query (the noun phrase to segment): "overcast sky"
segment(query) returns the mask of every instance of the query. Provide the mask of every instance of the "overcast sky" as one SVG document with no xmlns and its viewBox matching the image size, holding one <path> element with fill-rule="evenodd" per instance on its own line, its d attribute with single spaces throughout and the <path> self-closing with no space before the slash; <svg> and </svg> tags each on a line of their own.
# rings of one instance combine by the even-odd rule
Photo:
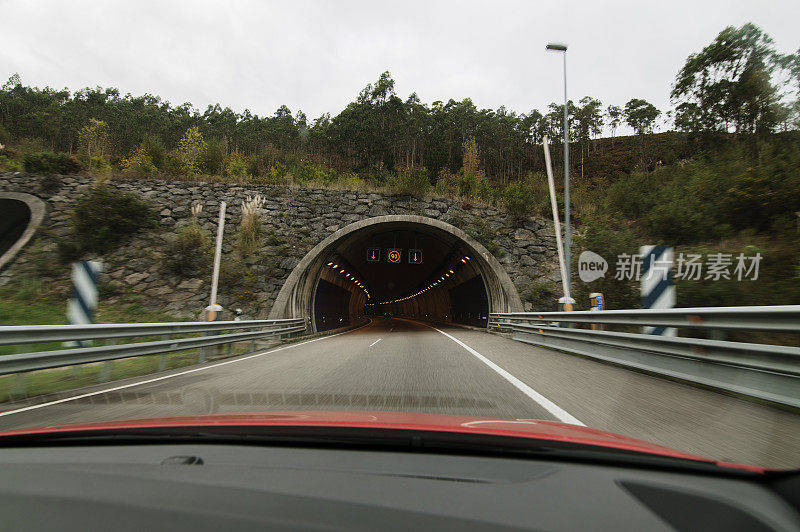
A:
<svg viewBox="0 0 800 532">
<path fill-rule="evenodd" d="M 0 83 L 17 71 L 25 84 L 75 90 L 87 86 L 113 86 L 136 95 L 149 92 L 176 104 L 190 102 L 202 110 L 211 102 L 259 114 L 271 114 L 284 103 L 294 112 L 301 108 L 311 120 L 325 112 L 338 113 L 385 70 L 390 70 L 402 99 L 415 91 L 424 102 L 470 97 L 480 109 L 504 106 L 520 113 L 563 99 L 561 57 L 543 50 L 547 41 L 567 42 L 569 95 L 575 101 L 586 94 L 620 106 L 632 97 L 645 98 L 664 111 L 669 108 L 669 86 L 688 55 L 710 42 L 723 27 L 753 21 L 774 38 L 778 49 L 786 52 L 800 49 L 800 1 L 756 0 L 747 2 L 718 0 L 626 1 L 402 1 L 234 1 L 215 2 L 125 1 L 64 1 L 0 0 Z"/>
</svg>

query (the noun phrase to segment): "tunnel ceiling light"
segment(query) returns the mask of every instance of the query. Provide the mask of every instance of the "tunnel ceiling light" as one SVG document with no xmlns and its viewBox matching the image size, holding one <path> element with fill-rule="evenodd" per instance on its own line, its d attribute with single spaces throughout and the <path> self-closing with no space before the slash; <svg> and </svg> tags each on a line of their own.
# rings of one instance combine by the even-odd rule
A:
<svg viewBox="0 0 800 532">
<path fill-rule="evenodd" d="M 453 274 L 454 272 L 451 268 L 449 271 L 450 274 Z"/>
<path fill-rule="evenodd" d="M 338 264 L 333 264 L 332 268 L 336 269 L 337 267 L 338 269 Z"/>
<path fill-rule="evenodd" d="M 466 263 L 467 262 L 466 259 L 462 258 L 461 261 L 462 263 Z"/>
<path fill-rule="evenodd" d="M 333 264 L 333 262 L 329 262 L 328 261 L 327 266 L 332 266 Z"/>
<path fill-rule="evenodd" d="M 469 256 L 465 256 L 464 258 L 468 261 L 471 260 Z"/>
</svg>

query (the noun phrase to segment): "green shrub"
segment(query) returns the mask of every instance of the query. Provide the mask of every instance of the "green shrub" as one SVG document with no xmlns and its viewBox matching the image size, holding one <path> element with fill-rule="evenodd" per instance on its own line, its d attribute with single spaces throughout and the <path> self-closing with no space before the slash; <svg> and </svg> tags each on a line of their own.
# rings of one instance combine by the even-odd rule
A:
<svg viewBox="0 0 800 532">
<path fill-rule="evenodd" d="M 439 196 L 445 196 L 449 195 L 449 188 L 447 183 L 444 178 L 439 178 L 436 182 L 434 189 L 434 193 Z"/>
<path fill-rule="evenodd" d="M 57 251 L 59 259 L 62 264 L 67 264 L 79 260 L 83 252 L 81 245 L 73 238 L 56 239 Z"/>
<path fill-rule="evenodd" d="M 234 152 L 228 156 L 225 162 L 224 175 L 230 178 L 245 178 L 248 174 L 249 165 L 245 157 L 238 152 Z"/>
<path fill-rule="evenodd" d="M 150 158 L 155 167 L 160 170 L 164 167 L 166 160 L 166 149 L 162 140 L 161 137 L 154 135 L 147 135 L 143 140 L 142 145 L 146 153 Z"/>
<path fill-rule="evenodd" d="M 651 175 L 639 172 L 628 174 L 619 172 L 615 174 L 613 183 L 606 187 L 605 208 L 611 213 L 632 219 L 639 218 L 655 206 L 657 199 L 657 187 Z"/>
<path fill-rule="evenodd" d="M 15 146 L 21 153 L 42 152 L 50 151 L 49 150 L 48 144 L 44 139 L 37 137 L 22 137 L 15 142 Z"/>
<path fill-rule="evenodd" d="M 11 134 L 1 125 L 0 126 L 0 144 L 4 145 L 10 142 L 12 138 Z"/>
<path fill-rule="evenodd" d="M 250 268 L 247 268 L 240 260 L 230 259 L 225 259 L 220 263 L 219 282 L 219 287 L 223 290 L 230 292 L 237 291 L 247 291 L 252 292 L 257 283 L 255 275 Z"/>
<path fill-rule="evenodd" d="M 222 174 L 225 169 L 226 163 L 226 158 L 228 150 L 228 145 L 225 140 L 215 139 L 210 139 L 205 144 L 200 155 L 200 167 L 202 171 L 208 174 L 215 175 Z"/>
<path fill-rule="evenodd" d="M 23 158 L 23 166 L 26 172 L 37 174 L 75 174 L 83 169 L 79 161 L 70 155 L 64 153 L 42 152 L 25 154 Z"/>
<path fill-rule="evenodd" d="M 123 239 L 136 233 L 142 229 L 156 226 L 155 213 L 150 205 L 133 194 L 124 192 L 107 185 L 98 185 L 78 199 L 74 208 L 72 220 L 74 235 L 83 250 L 100 253 L 110 251 Z"/>
<path fill-rule="evenodd" d="M 94 156 L 89 159 L 89 171 L 97 178 L 100 183 L 106 182 L 111 176 L 113 169 L 110 163 L 102 156 Z"/>
<path fill-rule="evenodd" d="M 535 199 L 530 189 L 523 183 L 515 182 L 508 185 L 503 192 L 502 201 L 505 208 L 512 216 L 519 219 L 526 218 L 533 213 L 532 207 Z"/>
<path fill-rule="evenodd" d="M 417 196 L 424 196 L 430 189 L 430 183 L 427 170 L 423 167 L 418 167 L 413 169 L 409 168 L 402 169 L 398 174 L 394 184 L 395 190 L 400 193 L 411 194 Z"/>
<path fill-rule="evenodd" d="M 21 161 L 4 155 L 0 155 L 0 170 L 14 172 L 19 172 L 25 170 Z"/>
<path fill-rule="evenodd" d="M 193 277 L 210 268 L 212 253 L 212 238 L 210 233 L 202 228 L 195 221 L 178 228 L 174 237 L 168 241 L 165 262 L 167 271 L 182 277 Z"/>
<path fill-rule="evenodd" d="M 18 149 L 6 146 L 7 147 L 0 148 L 0 157 L 5 157 L 9 159 L 22 159 L 22 152 Z"/>
<path fill-rule="evenodd" d="M 624 279 L 616 279 L 617 257 L 623 254 L 631 255 L 639 253 L 639 247 L 644 244 L 655 243 L 634 228 L 632 223 L 610 216 L 593 216 L 588 218 L 583 231 L 577 234 L 571 256 L 571 272 L 576 275 L 571 282 L 573 294 L 579 308 L 588 308 L 589 292 L 603 292 L 609 309 L 624 309 L 637 308 L 641 305 L 639 281 Z M 584 283 L 577 278 L 579 254 L 585 250 L 596 252 L 608 262 L 608 270 L 603 277 L 589 283 Z"/>
<path fill-rule="evenodd" d="M 106 279 L 101 276 L 97 285 L 98 293 L 100 299 L 107 299 L 118 295 L 122 292 L 121 287 L 117 282 Z"/>
<path fill-rule="evenodd" d="M 152 176 L 156 174 L 157 169 L 152 159 L 148 154 L 144 146 L 139 146 L 133 151 L 129 157 L 122 159 L 120 165 L 122 168 L 124 173 L 140 176 Z"/>
<path fill-rule="evenodd" d="M 495 200 L 495 189 L 491 185 L 485 175 L 480 175 L 482 176 L 478 179 L 476 193 L 477 198 L 485 203 L 489 204 L 493 204 Z"/>
<path fill-rule="evenodd" d="M 546 311 L 557 310 L 557 301 L 561 294 L 559 294 L 560 284 L 539 280 L 535 280 L 533 283 L 523 288 L 519 293 L 521 299 L 525 302 L 531 303 L 533 311 Z"/>
<path fill-rule="evenodd" d="M 472 237 L 483 245 L 487 250 L 498 258 L 502 258 L 505 254 L 505 252 L 496 241 L 498 234 L 497 230 L 492 228 L 483 218 L 475 218 L 471 225 L 467 225 L 461 220 L 458 225 L 464 225 L 463 229 Z"/>
<path fill-rule="evenodd" d="M 468 172 L 464 172 L 463 168 L 459 173 L 457 178 L 458 194 L 462 197 L 468 198 L 474 196 L 475 194 L 477 183 L 477 175 Z"/>
</svg>

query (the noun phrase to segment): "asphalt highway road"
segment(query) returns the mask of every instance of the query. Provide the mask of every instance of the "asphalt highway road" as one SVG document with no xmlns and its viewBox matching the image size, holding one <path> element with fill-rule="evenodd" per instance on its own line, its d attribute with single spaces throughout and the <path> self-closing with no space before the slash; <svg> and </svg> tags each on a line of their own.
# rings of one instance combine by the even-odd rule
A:
<svg viewBox="0 0 800 532">
<path fill-rule="evenodd" d="M 30 405 L 9 405 L 0 414 L 0 429 L 124 419 L 230 412 L 288 410 L 356 410 L 443 413 L 507 419 L 542 419 L 576 423 L 629 436 L 714 459 L 773 467 L 800 467 L 800 415 L 585 359 L 528 345 L 494 334 L 454 326 L 430 325 L 404 320 L 379 318 L 367 326 L 351 331 L 274 348 L 260 353 L 208 363 L 201 366 L 107 384 L 66 394 L 57 400 Z"/>
</svg>

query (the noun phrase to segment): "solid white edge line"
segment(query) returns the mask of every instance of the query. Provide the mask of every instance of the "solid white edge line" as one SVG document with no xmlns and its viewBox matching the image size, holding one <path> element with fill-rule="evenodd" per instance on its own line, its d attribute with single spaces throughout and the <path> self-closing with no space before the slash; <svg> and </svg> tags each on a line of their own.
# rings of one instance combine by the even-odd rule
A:
<svg viewBox="0 0 800 532">
<path fill-rule="evenodd" d="M 368 346 L 371 347 L 375 345 L 379 342 L 380 342 L 382 338 L 380 338 L 374 342 L 373 343 Z"/>
<path fill-rule="evenodd" d="M 526 395 L 545 409 L 560 421 L 566 423 L 582 426 L 586 425 L 563 409 L 505 370 L 463 342 L 449 334 L 431 325 L 423 324 L 437 331 L 455 342 L 483 362 L 492 369 Z"/>
<path fill-rule="evenodd" d="M 83 394 L 39 404 L 25 407 L 14 410 L 0 412 L 0 417 L 54 405 L 92 396 L 159 381 L 175 377 L 239 362 L 274 353 L 280 351 L 349 333 L 353 332 L 369 324 L 369 322 L 354 329 L 285 346 L 231 360 L 221 362 L 150 379 Z"/>
</svg>

